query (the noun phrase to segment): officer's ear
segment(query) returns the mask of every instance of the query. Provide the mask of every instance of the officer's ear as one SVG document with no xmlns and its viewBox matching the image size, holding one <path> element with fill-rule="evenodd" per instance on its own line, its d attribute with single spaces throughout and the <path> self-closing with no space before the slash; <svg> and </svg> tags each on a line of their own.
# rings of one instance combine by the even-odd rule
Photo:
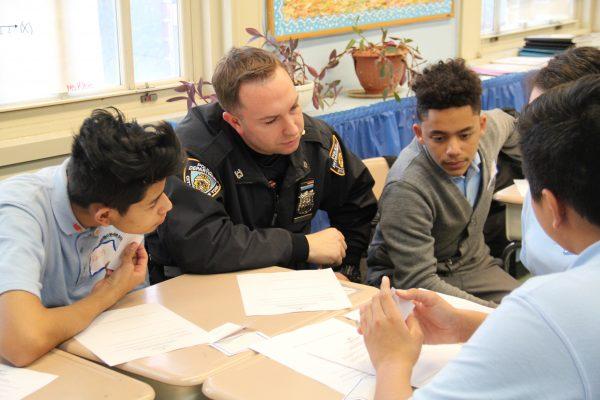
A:
<svg viewBox="0 0 600 400">
<path fill-rule="evenodd" d="M 240 123 L 240 119 L 229 112 L 228 111 L 224 111 L 222 115 L 223 119 L 231 126 L 232 126 L 235 131 L 241 136 L 244 136 L 244 131 L 242 126 Z"/>
</svg>

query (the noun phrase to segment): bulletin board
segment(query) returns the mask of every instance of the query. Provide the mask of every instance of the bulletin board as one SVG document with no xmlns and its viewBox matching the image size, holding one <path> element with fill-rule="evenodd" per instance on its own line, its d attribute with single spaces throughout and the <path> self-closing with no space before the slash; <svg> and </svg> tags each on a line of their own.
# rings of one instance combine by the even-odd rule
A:
<svg viewBox="0 0 600 400">
<path fill-rule="evenodd" d="M 358 19 L 358 26 L 362 29 L 367 29 L 425 21 L 449 18 L 453 17 L 453 0 L 267 0 L 268 31 L 278 39 L 314 37 L 337 34 L 351 31 Z"/>
</svg>

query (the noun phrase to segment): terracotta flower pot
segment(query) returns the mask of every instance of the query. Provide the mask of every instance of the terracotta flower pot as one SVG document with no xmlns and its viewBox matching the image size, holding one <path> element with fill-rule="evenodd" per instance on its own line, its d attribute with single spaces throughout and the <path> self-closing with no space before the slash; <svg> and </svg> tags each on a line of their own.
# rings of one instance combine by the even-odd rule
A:
<svg viewBox="0 0 600 400">
<path fill-rule="evenodd" d="M 379 59 L 380 56 L 378 52 L 370 49 L 364 50 L 357 50 L 352 53 L 356 74 L 361 85 L 367 94 L 382 94 L 387 87 L 389 95 L 392 94 L 406 73 L 406 66 L 403 61 L 406 53 L 405 49 L 398 49 L 396 53 L 386 54 L 386 58 L 391 61 L 393 73 L 386 72 L 382 78 L 381 73 L 382 63 Z"/>
</svg>

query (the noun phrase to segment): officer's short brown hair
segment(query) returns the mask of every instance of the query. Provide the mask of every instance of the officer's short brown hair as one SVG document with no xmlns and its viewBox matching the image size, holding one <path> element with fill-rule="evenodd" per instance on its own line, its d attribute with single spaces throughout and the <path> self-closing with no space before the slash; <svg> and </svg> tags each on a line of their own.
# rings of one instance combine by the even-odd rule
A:
<svg viewBox="0 0 600 400">
<path fill-rule="evenodd" d="M 240 106 L 239 97 L 239 93 L 241 85 L 246 82 L 263 81 L 271 77 L 279 66 L 283 68 L 283 65 L 277 57 L 272 53 L 263 49 L 247 46 L 237 48 L 233 47 L 218 63 L 212 78 L 212 82 L 215 92 L 220 104 L 223 109 L 231 112 Z"/>
</svg>

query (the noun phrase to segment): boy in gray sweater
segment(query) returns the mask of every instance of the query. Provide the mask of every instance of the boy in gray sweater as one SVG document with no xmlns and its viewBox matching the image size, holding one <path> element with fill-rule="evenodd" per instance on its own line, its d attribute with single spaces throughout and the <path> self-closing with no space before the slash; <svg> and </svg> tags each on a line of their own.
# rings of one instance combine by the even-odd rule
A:
<svg viewBox="0 0 600 400">
<path fill-rule="evenodd" d="M 401 153 L 390 171 L 379 205 L 377 228 L 368 252 L 367 283 L 378 286 L 383 276 L 390 276 L 396 288 L 424 288 L 463 298 L 492 307 L 519 284 L 499 266 L 500 260 L 492 258 L 484 241 L 483 228 L 489 209 L 494 188 L 497 158 L 500 151 L 517 160 L 521 159 L 514 118 L 500 110 L 481 112 L 481 83 L 479 77 L 465 66 L 464 60 L 457 59 L 438 63 L 425 69 L 412 86 L 417 98 L 417 111 L 420 123 L 413 126 L 415 138 Z"/>
</svg>

